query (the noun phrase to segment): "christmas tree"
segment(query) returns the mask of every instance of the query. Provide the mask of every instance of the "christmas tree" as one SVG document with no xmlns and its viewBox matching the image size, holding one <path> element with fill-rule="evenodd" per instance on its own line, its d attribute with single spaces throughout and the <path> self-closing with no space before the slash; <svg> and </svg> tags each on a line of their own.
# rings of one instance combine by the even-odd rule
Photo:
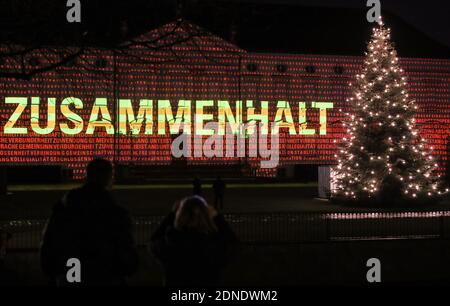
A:
<svg viewBox="0 0 450 306">
<path fill-rule="evenodd" d="M 334 197 L 348 200 L 381 199 L 413 199 L 436 196 L 441 193 L 435 172 L 437 165 L 431 153 L 432 148 L 426 145 L 425 141 L 418 134 L 415 116 L 417 107 L 414 100 L 409 97 L 407 90 L 407 82 L 404 76 L 404 71 L 400 68 L 396 51 L 390 39 L 390 29 L 384 27 L 380 17 L 378 24 L 373 30 L 364 61 L 362 73 L 356 76 L 355 82 L 351 85 L 353 95 L 347 100 L 350 106 L 344 126 L 347 130 L 347 136 L 343 138 L 336 156 L 338 164 L 335 168 L 336 175 L 334 180 L 336 188 L 333 192 Z"/>
</svg>

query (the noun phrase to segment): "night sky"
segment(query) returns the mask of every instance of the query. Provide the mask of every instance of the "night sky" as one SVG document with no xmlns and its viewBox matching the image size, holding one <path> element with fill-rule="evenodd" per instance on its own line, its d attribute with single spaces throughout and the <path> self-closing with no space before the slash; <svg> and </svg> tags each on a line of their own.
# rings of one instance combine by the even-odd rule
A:
<svg viewBox="0 0 450 306">
<path fill-rule="evenodd" d="M 82 24 L 71 24 L 66 21 L 66 0 L 1 0 L 0 5 L 0 43 L 14 43 L 36 45 L 99 45 L 108 47 L 116 45 L 125 39 L 135 37 L 181 17 L 191 21 L 246 50 L 258 52 L 305 53 L 359 55 L 364 52 L 371 26 L 365 19 L 367 0 L 193 0 L 130 0 L 124 1 L 82 0 Z M 393 26 L 393 39 L 397 44 L 400 56 L 449 58 L 450 50 L 450 1 L 438 0 L 382 0 L 381 4 L 388 26 Z M 232 22 L 236 23 L 237 30 L 236 40 L 231 39 Z M 182 13 L 177 13 L 178 3 L 182 3 Z"/>
<path fill-rule="evenodd" d="M 398 16 L 408 23 L 412 25 L 434 39 L 450 47 L 450 1 L 446 0 L 380 0 L 381 8 Z M 257 2 L 299 4 L 304 5 L 334 7 L 347 7 L 358 8 L 366 6 L 367 0 L 276 0 L 261 0 Z M 256 2 L 249 0 L 241 0 L 241 2 Z"/>
</svg>

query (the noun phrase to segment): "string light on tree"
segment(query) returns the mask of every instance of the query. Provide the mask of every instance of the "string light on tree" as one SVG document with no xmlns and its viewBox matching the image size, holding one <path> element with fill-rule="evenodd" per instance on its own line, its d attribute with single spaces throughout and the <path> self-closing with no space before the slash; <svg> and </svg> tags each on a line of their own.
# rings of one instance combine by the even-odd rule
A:
<svg viewBox="0 0 450 306">
<path fill-rule="evenodd" d="M 416 129 L 415 122 L 415 112 L 417 108 L 415 101 L 408 96 L 407 83 L 399 64 L 396 51 L 390 39 L 390 29 L 385 27 L 380 19 L 374 30 L 366 52 L 362 71 L 350 85 L 352 89 L 352 96 L 347 101 L 351 104 L 352 113 L 347 115 L 349 119 L 344 123 L 349 135 L 342 139 L 337 156 L 336 178 L 335 178 L 337 189 L 333 191 L 335 197 L 345 198 L 349 200 L 372 198 L 381 195 L 395 196 L 395 192 L 403 198 L 414 199 L 424 197 L 432 197 L 442 193 L 439 189 L 437 178 L 434 174 L 437 165 L 431 153 L 432 148 L 428 148 Z"/>
</svg>

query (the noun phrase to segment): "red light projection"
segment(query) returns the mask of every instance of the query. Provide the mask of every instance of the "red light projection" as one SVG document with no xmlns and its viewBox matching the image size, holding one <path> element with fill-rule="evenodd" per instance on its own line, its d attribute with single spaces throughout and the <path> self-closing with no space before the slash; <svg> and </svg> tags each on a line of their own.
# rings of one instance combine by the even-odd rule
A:
<svg viewBox="0 0 450 306">
<path fill-rule="evenodd" d="M 14 78 L 2 78 L 0 85 L 0 164 L 59 164 L 74 171 L 74 178 L 82 179 L 84 165 L 95 156 L 105 156 L 119 163 L 158 164 L 170 164 L 173 160 L 170 149 L 173 137 L 169 132 L 169 121 L 164 122 L 168 133 L 158 133 L 158 100 L 170 100 L 175 121 L 179 100 L 199 101 L 214 100 L 213 120 L 218 121 L 217 101 L 229 101 L 231 111 L 236 114 L 236 101 L 252 101 L 255 115 L 261 112 L 261 101 L 268 101 L 268 121 L 275 120 L 278 101 L 287 101 L 292 111 L 296 133 L 291 135 L 288 128 L 280 128 L 280 164 L 334 164 L 335 142 L 345 135 L 341 122 L 343 113 L 347 110 L 346 99 L 350 94 L 348 85 L 359 71 L 363 58 L 349 56 L 265 54 L 247 52 L 190 24 L 171 23 L 140 37 L 122 49 L 112 50 L 88 49 L 79 56 L 75 65 L 65 65 L 25 80 Z M 450 120 L 450 59 L 434 59 L 400 58 L 400 62 L 408 79 L 410 95 L 415 98 L 419 106 L 417 121 L 423 137 L 428 140 L 440 162 L 441 172 L 448 158 L 447 154 Z M 129 127 L 125 133 L 120 132 L 121 100 L 130 100 L 136 123 L 142 99 L 152 100 L 153 106 L 150 111 L 152 133 L 145 132 L 147 122 L 143 123 L 137 137 Z M 94 133 L 87 133 L 88 125 L 94 121 L 92 117 L 93 108 L 99 98 L 106 103 L 110 118 L 103 116 L 102 123 L 94 128 Z M 219 166 L 237 162 L 239 158 L 231 157 L 217 158 L 193 157 L 188 159 L 188 163 L 213 163 Z M 20 103 L 7 103 L 12 98 L 25 98 L 26 105 L 13 126 L 20 130 L 9 130 L 12 116 Z M 277 172 L 273 169 L 258 169 L 258 158 L 248 158 L 248 162 L 255 167 L 255 175 L 272 176 Z M 323 126 L 321 108 L 313 107 L 315 102 L 329 102 L 334 105 L 326 111 L 326 127 Z M 43 49 L 29 55 L 38 58 L 40 66 L 52 60 Z M 0 65 L 2 71 L 18 71 L 18 65 L 6 59 Z M 82 101 L 82 107 L 75 102 L 62 108 L 62 102 L 71 96 Z M 248 109 L 243 114 L 243 122 L 249 118 Z M 71 134 L 66 131 L 76 131 L 83 125 L 80 132 Z M 197 112 L 193 102 L 191 112 Z M 55 116 L 51 116 L 54 102 Z"/>
</svg>

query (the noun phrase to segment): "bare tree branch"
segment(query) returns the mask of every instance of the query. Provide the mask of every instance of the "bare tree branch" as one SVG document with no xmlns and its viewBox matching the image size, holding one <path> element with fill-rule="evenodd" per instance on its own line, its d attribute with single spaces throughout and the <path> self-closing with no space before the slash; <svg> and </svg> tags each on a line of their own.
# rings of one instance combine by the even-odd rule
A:
<svg viewBox="0 0 450 306">
<path fill-rule="evenodd" d="M 32 69 L 26 72 L 25 71 L 19 72 L 4 72 L 0 71 L 0 77 L 11 78 L 21 79 L 25 80 L 29 80 L 37 74 L 44 73 L 66 64 L 80 56 L 84 51 L 84 49 L 80 49 L 80 50 L 63 58 L 59 61 L 39 68 Z M 22 68 L 25 67 L 24 58 L 22 53 Z"/>
</svg>

